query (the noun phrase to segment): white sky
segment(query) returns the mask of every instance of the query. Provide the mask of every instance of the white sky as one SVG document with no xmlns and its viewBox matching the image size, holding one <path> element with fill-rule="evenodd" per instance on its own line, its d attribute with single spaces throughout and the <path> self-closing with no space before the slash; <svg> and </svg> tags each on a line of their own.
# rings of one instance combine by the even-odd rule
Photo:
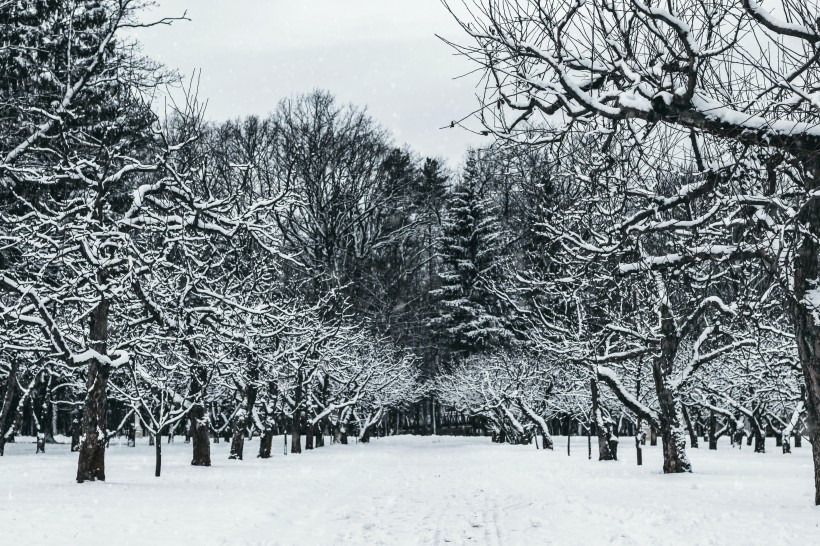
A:
<svg viewBox="0 0 820 546">
<path fill-rule="evenodd" d="M 213 119 L 233 118 L 249 114 L 267 115 L 281 98 L 318 88 L 330 90 L 341 101 L 367 107 L 372 116 L 393 133 L 397 145 L 408 144 L 422 155 L 446 157 L 453 166 L 459 163 L 466 148 L 488 140 L 459 129 L 438 130 L 453 119 L 460 119 L 476 108 L 476 74 L 453 80 L 475 68 L 467 60 L 453 55 L 452 49 L 435 37 L 436 33 L 458 41 L 465 36 L 438 0 L 161 0 L 159 7 L 146 17 L 179 15 L 187 10 L 190 21 L 142 31 L 137 35 L 147 55 L 185 73 L 202 69 L 200 96 L 209 99 L 208 116 Z"/>
</svg>

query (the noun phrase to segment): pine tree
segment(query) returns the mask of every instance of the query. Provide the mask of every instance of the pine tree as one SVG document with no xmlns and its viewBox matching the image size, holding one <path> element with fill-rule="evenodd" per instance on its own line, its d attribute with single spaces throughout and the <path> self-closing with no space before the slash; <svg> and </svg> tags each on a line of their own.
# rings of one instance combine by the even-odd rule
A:
<svg viewBox="0 0 820 546">
<path fill-rule="evenodd" d="M 439 274 L 440 288 L 430 291 L 435 303 L 435 315 L 428 324 L 439 340 L 441 349 L 452 356 L 463 357 L 509 343 L 513 339 L 512 322 L 509 311 L 494 294 L 491 288 L 503 278 L 507 239 L 490 200 L 484 193 L 487 183 L 486 175 L 482 173 L 478 153 L 470 152 L 461 181 L 446 197 L 445 211 L 440 239 L 438 243 L 440 264 Z"/>
</svg>

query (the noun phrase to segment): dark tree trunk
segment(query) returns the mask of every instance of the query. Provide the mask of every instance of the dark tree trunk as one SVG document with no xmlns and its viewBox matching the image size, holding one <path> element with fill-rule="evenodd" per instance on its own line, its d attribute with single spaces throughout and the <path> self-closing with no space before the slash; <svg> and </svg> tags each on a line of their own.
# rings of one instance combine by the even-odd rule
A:
<svg viewBox="0 0 820 546">
<path fill-rule="evenodd" d="M 571 417 L 567 417 L 567 455 L 571 457 L 571 428 L 572 422 Z"/>
<path fill-rule="evenodd" d="M 190 432 L 193 454 L 191 466 L 211 466 L 210 447 L 210 423 L 209 414 L 204 402 L 204 392 L 207 379 L 207 370 L 198 365 L 193 371 L 191 386 L 190 390 L 195 400 L 194 405 L 189 414 Z M 196 353 L 191 356 L 196 358 Z"/>
<path fill-rule="evenodd" d="M 82 437 L 79 453 L 77 482 L 82 483 L 86 481 L 105 480 L 105 446 L 107 387 L 109 368 L 104 364 L 93 359 L 89 365 L 87 383 L 87 392 L 81 425 Z M 109 302 L 103 298 L 91 313 L 90 332 L 90 347 L 100 355 L 107 356 L 108 318 Z"/>
<path fill-rule="evenodd" d="M 160 477 L 161 473 L 161 432 L 156 433 L 155 442 L 155 477 Z"/>
<path fill-rule="evenodd" d="M 543 439 L 542 445 L 543 449 L 548 450 L 552 450 L 554 449 L 554 445 L 553 438 L 547 432 L 547 435 L 542 434 L 542 441 Z"/>
<path fill-rule="evenodd" d="M 714 411 L 710 410 L 709 425 L 708 430 L 709 446 L 709 450 L 717 450 L 717 419 L 716 415 Z"/>
<path fill-rule="evenodd" d="M 18 363 L 15 358 L 11 363 L 9 376 L 7 380 L 3 401 L 2 408 L 0 408 L 0 456 L 3 456 L 7 433 L 16 416 L 15 411 L 11 408 L 16 408 L 15 396 L 17 389 L 17 377 Z"/>
<path fill-rule="evenodd" d="M 72 410 L 72 415 L 71 432 L 72 436 L 71 441 L 71 452 L 79 452 L 80 448 L 81 424 L 81 412 L 76 408 Z"/>
<path fill-rule="evenodd" d="M 685 440 L 682 424 L 679 419 L 681 404 L 672 391 L 666 384 L 664 368 L 671 369 L 674 352 L 664 345 L 677 342 L 670 339 L 671 335 L 667 334 L 662 342 L 662 355 L 653 361 L 653 374 L 659 405 L 659 410 L 660 429 L 663 453 L 663 473 L 676 473 L 691 472 L 691 466 L 685 453 Z M 665 328 L 668 320 L 663 320 Z"/>
<path fill-rule="evenodd" d="M 325 447 L 325 426 L 324 422 L 316 425 L 315 446 L 316 448 Z"/>
<path fill-rule="evenodd" d="M 297 381 L 294 396 L 294 404 L 292 430 L 291 443 L 291 454 L 298 454 L 302 452 L 301 443 L 301 432 L 303 420 L 302 402 L 303 386 L 302 370 L 300 368 L 297 373 Z"/>
<path fill-rule="evenodd" d="M 103 432 L 106 426 L 106 411 L 108 370 L 96 362 L 92 362 L 89 366 L 87 385 L 87 395 L 81 424 L 82 436 L 79 451 L 77 482 L 82 483 L 86 481 L 105 480 L 105 436 Z"/>
<path fill-rule="evenodd" d="M 234 460 L 243 460 L 244 442 L 245 437 L 244 432 L 244 427 L 235 426 L 234 429 L 231 441 L 231 445 L 229 459 Z"/>
<path fill-rule="evenodd" d="M 612 428 L 612 424 L 606 416 L 600 407 L 599 398 L 598 381 L 596 377 L 592 377 L 590 381 L 592 405 L 593 418 L 596 424 L 596 432 L 598 441 L 599 461 L 617 460 L 617 438 L 614 434 Z"/>
<path fill-rule="evenodd" d="M 366 427 L 358 441 L 362 443 L 369 443 L 371 435 L 371 429 L 370 427 Z"/>
<path fill-rule="evenodd" d="M 293 421 L 293 427 L 291 435 L 291 454 L 299 454 L 302 452 L 301 441 L 301 432 L 303 420 L 303 411 L 299 410 L 294 412 Z"/>
<path fill-rule="evenodd" d="M 272 446 L 273 436 L 273 429 L 270 427 L 266 427 L 260 437 L 260 446 L 259 450 L 258 457 L 263 459 L 271 457 Z"/>
<path fill-rule="evenodd" d="M 760 420 L 756 414 L 750 421 L 752 433 L 749 437 L 754 439 L 754 453 L 765 453 L 765 430 L 760 425 Z"/>
<path fill-rule="evenodd" d="M 312 450 L 314 447 L 314 439 L 316 428 L 316 424 L 308 424 L 306 433 L 305 448 L 307 450 Z"/>
<path fill-rule="evenodd" d="M 794 294 L 789 300 L 789 308 L 795 331 L 795 336 L 806 388 L 806 414 L 807 432 L 812 444 L 815 486 L 815 504 L 820 506 L 820 321 L 815 320 L 816 311 L 806 300 L 809 291 L 816 288 L 820 274 L 820 245 L 816 242 L 820 234 L 820 201 L 815 199 L 809 201 L 801 211 L 798 219 L 809 229 L 809 234 L 803 236 L 795 256 L 793 271 Z M 815 191 L 819 188 L 820 170 L 816 158 L 812 158 L 814 162 L 813 177 L 806 177 L 806 190 Z"/>
<path fill-rule="evenodd" d="M 194 407 L 191 412 L 190 422 L 191 428 L 191 435 L 193 447 L 193 455 L 191 465 L 196 466 L 211 466 L 210 449 L 210 433 L 207 414 L 201 405 L 198 407 Z"/>
<path fill-rule="evenodd" d="M 636 453 L 637 465 L 642 466 L 643 459 L 642 458 L 642 442 L 641 444 L 643 434 L 642 433 L 639 419 L 635 437 Z"/>
<path fill-rule="evenodd" d="M 677 415 L 677 403 L 667 389 L 660 401 L 661 414 L 661 438 L 664 460 L 663 469 L 665 473 L 674 473 L 691 472 L 691 466 L 685 453 L 685 439 L 682 428 Z"/>
<path fill-rule="evenodd" d="M 253 420 L 252 416 L 258 392 L 257 382 L 259 373 L 258 369 L 254 365 L 249 372 L 249 380 L 245 390 L 245 395 L 243 399 L 243 408 L 237 414 L 234 421 L 234 428 L 230 454 L 229 458 L 242 460 L 243 454 L 245 433 L 248 429 L 252 430 Z"/>
<path fill-rule="evenodd" d="M 698 437 L 695 429 L 693 426 L 686 406 L 681 404 L 681 412 L 685 422 L 688 433 L 690 437 L 690 443 L 691 447 L 697 449 L 698 447 Z"/>
</svg>

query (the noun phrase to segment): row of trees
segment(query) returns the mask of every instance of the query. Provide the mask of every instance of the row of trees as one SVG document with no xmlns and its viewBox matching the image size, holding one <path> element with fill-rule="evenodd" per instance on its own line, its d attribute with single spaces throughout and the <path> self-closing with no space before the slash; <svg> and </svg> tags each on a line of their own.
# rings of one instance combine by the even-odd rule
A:
<svg viewBox="0 0 820 546">
<path fill-rule="evenodd" d="M 0 446 L 25 426 L 36 429 L 39 449 L 55 429 L 73 433 L 80 454 L 77 481 L 104 479 L 105 438 L 134 421 L 157 437 L 185 428 L 192 440 L 194 465 L 209 465 L 211 437 L 230 436 L 232 458 L 242 459 L 247 435 L 260 436 L 259 457 L 270 456 L 274 432 L 290 431 L 292 452 L 319 446 L 329 432 L 342 442 L 351 429 L 364 441 L 390 416 L 396 429 L 445 419 L 472 429 L 479 421 L 500 440 L 522 443 L 538 433 L 549 448 L 552 434 L 581 428 L 598 436 L 600 459 L 617 457 L 617 435 L 649 427 L 662 441 L 665 473 L 691 471 L 685 447 L 704 435 L 712 448 L 722 434 L 738 442 L 747 428 L 759 452 L 770 432 L 787 448 L 805 433 L 812 439 L 816 468 L 820 469 L 818 436 L 818 201 L 815 134 L 816 24 L 801 5 L 785 5 L 779 19 L 753 2 L 669 3 L 664 9 L 635 0 L 595 3 L 484 1 L 462 27 L 476 43 L 455 47 L 485 68 L 487 91 L 480 118 L 497 143 L 468 153 L 462 171 L 453 177 L 439 162 L 393 146 L 388 134 L 363 111 L 320 91 L 281 101 L 269 116 L 208 124 L 193 93 L 158 110 L 154 96 L 178 77 L 139 55 L 124 33 L 139 24 L 140 2 L 124 0 L 1 3 L 3 79 L 0 106 L 0 380 Z M 775 51 L 777 64 L 758 61 Z"/>
<path fill-rule="evenodd" d="M 301 452 L 301 435 L 306 433 L 308 449 L 330 427 L 343 442 L 352 421 L 365 441 L 388 410 L 417 399 L 415 358 L 378 332 L 383 329 L 376 318 L 356 312 L 364 305 L 349 286 L 377 273 L 384 254 L 374 250 L 397 242 L 401 226 L 387 215 L 398 195 L 389 174 L 408 153 L 391 150 L 387 136 L 361 109 L 337 105 L 331 96 L 321 92 L 282 102 L 271 117 L 212 125 L 203 123 L 203 111 L 189 85 L 180 102 L 168 102 L 160 114 L 152 99 L 163 87 L 179 83 L 176 75 L 140 56 L 137 45 L 126 40 L 128 30 L 140 26 L 141 1 L 88 0 L 73 2 L 1 3 L 3 84 L 0 105 L 0 373 L 4 379 L 0 432 L 0 451 L 28 419 L 38 431 L 38 449 L 55 427 L 73 435 L 79 455 L 77 482 L 105 479 L 105 447 L 110 431 L 129 427 L 134 417 L 153 435 L 169 434 L 187 420 L 194 465 L 210 466 L 210 435 L 229 429 L 232 434 L 231 458 L 242 458 L 244 434 L 255 431 L 262 437 L 259 456 L 269 456 L 274 429 L 289 420 L 292 452 Z M 434 161 L 425 166 L 432 177 L 441 176 Z M 161 442 L 156 441 L 158 475 Z"/>
<path fill-rule="evenodd" d="M 498 365 L 497 357 L 484 358 L 484 388 L 475 392 L 477 377 L 455 382 L 474 387 L 468 406 L 507 412 L 505 425 L 516 431 L 525 409 L 512 410 L 522 400 L 546 406 L 544 377 L 558 376 L 568 365 L 576 384 L 589 384 L 591 420 L 604 435 L 613 403 L 661 432 L 665 472 L 690 472 L 684 441 L 696 413 L 721 416 L 730 431 L 740 430 L 739 419 L 748 422 L 761 450 L 766 429 L 788 435 L 804 422 L 814 452 L 816 500 L 820 505 L 820 299 L 820 208 L 817 118 L 818 45 L 820 41 L 815 2 L 705 2 L 621 0 L 598 2 L 522 2 L 490 0 L 476 3 L 470 13 L 451 9 L 471 41 L 453 46 L 484 69 L 486 89 L 479 116 L 485 128 L 513 150 L 542 153 L 550 178 L 542 184 L 553 196 L 544 208 L 533 208 L 535 229 L 541 236 L 537 259 L 516 272 L 515 281 L 495 291 L 527 321 L 526 336 L 546 372 L 521 364 Z"/>
</svg>

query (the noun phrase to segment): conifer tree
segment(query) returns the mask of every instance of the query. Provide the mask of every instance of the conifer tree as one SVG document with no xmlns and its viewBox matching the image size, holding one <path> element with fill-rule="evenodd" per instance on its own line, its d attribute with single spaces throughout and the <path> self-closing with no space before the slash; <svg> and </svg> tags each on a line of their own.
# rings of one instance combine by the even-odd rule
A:
<svg viewBox="0 0 820 546">
<path fill-rule="evenodd" d="M 508 311 L 492 291 L 502 277 L 508 241 L 489 198 L 484 193 L 488 184 L 487 175 L 482 172 L 480 158 L 476 152 L 470 152 L 461 180 L 446 197 L 442 232 L 438 243 L 440 264 L 439 269 L 440 288 L 430 291 L 435 303 L 434 316 L 429 323 L 444 352 L 456 357 L 466 356 L 509 343 L 513 337 L 512 322 Z"/>
</svg>

